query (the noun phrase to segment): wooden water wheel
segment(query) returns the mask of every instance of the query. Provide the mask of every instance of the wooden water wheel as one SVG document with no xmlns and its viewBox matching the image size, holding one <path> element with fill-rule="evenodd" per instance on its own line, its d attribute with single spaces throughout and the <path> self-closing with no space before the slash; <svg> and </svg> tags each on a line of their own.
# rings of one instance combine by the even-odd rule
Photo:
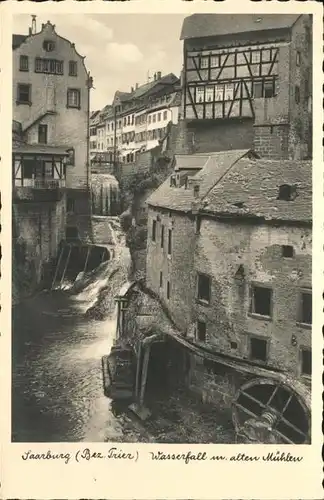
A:
<svg viewBox="0 0 324 500">
<path fill-rule="evenodd" d="M 233 402 L 233 420 L 238 442 L 273 444 L 306 444 L 310 442 L 310 408 L 306 389 L 298 390 L 290 383 L 269 379 L 254 379 L 244 384 L 238 391 Z"/>
</svg>

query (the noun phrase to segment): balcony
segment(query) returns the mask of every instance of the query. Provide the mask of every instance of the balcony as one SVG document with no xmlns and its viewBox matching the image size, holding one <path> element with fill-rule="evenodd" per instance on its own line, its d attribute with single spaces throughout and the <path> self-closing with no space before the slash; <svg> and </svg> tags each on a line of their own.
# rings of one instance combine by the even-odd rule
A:
<svg viewBox="0 0 324 500">
<path fill-rule="evenodd" d="M 17 203 L 22 202 L 55 202 L 60 200 L 63 196 L 65 185 L 65 179 L 42 178 L 44 179 L 15 179 L 15 185 L 13 191 L 13 201 Z"/>
</svg>

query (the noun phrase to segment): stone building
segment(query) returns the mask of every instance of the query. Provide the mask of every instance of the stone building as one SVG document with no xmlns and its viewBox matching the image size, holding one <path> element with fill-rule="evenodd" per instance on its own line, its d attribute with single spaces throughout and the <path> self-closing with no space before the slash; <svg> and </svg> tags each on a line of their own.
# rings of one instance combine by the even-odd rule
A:
<svg viewBox="0 0 324 500">
<path fill-rule="evenodd" d="M 181 153 L 219 151 L 235 148 L 252 148 L 264 157 L 279 158 L 310 158 L 312 146 L 312 124 L 311 107 L 312 85 L 312 15 L 261 14 L 251 15 L 227 15 L 193 14 L 184 20 L 181 35 L 183 45 L 182 114 L 184 119 L 181 125 L 182 148 Z"/>
<path fill-rule="evenodd" d="M 67 199 L 67 232 L 83 238 L 90 236 L 90 207 L 89 134 L 89 96 L 92 85 L 92 79 L 86 69 L 84 59 L 77 51 L 73 43 L 57 34 L 54 26 L 49 21 L 43 25 L 40 31 L 36 33 L 36 22 L 35 17 L 28 35 L 13 35 L 13 119 L 21 124 L 24 141 L 32 148 L 36 155 L 52 148 L 60 148 L 68 153 L 66 185 Z M 55 178 L 55 169 L 41 157 L 35 157 L 34 169 L 30 179 L 36 182 Z M 36 151 L 39 147 L 43 151 Z"/>
<path fill-rule="evenodd" d="M 217 375 L 206 358 L 213 353 L 234 364 L 243 363 L 252 374 L 258 369 L 285 374 L 293 380 L 300 380 L 305 388 L 309 387 L 311 374 L 312 274 L 312 167 L 309 161 L 260 159 L 255 153 L 246 150 L 191 155 L 176 155 L 175 171 L 148 199 L 149 208 L 146 283 L 160 298 L 169 311 L 184 339 L 196 347 L 200 356 L 191 355 L 190 386 L 212 401 L 220 391 L 233 392 L 232 383 L 226 384 L 226 377 L 222 375 L 216 384 Z"/>
<path fill-rule="evenodd" d="M 123 164 L 135 163 L 137 153 L 156 147 L 167 132 L 167 126 L 170 122 L 174 124 L 178 124 L 181 95 L 179 84 L 179 79 L 173 74 L 162 76 L 161 72 L 156 72 L 152 80 L 142 85 L 133 86 L 130 92 L 116 91 L 112 104 L 107 105 L 99 113 L 99 123 L 96 117 L 91 127 L 94 135 L 96 130 L 97 141 L 96 152 L 110 152 L 114 162 L 119 162 Z"/>
</svg>

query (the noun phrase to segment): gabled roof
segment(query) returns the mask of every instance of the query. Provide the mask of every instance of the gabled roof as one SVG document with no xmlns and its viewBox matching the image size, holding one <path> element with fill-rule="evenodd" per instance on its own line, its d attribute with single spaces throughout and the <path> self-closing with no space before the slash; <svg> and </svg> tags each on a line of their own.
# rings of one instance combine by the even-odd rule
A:
<svg viewBox="0 0 324 500">
<path fill-rule="evenodd" d="M 202 155 L 176 155 L 176 164 L 181 165 L 181 170 L 195 170 L 194 174 L 191 178 L 195 180 L 199 183 L 200 188 L 198 197 L 194 197 L 193 188 L 175 187 L 170 186 L 170 176 L 147 200 L 148 205 L 180 211 L 189 212 L 192 208 L 192 204 L 197 202 L 203 198 L 215 184 L 227 171 L 234 164 L 241 158 L 252 152 L 249 150 L 230 150 L 232 151 L 215 152 Z"/>
<path fill-rule="evenodd" d="M 287 28 L 291 28 L 300 15 L 280 14 L 194 14 L 185 18 L 183 24 L 180 39 L 184 40 L 193 38 L 197 38 L 235 34 L 254 31 L 260 31 Z"/>
<path fill-rule="evenodd" d="M 205 197 L 203 211 L 215 214 L 254 216 L 270 220 L 279 220 L 311 223 L 312 217 L 312 161 L 258 159 L 253 160 L 241 158 Z M 279 186 L 285 184 L 296 186 L 297 194 L 296 198 L 291 201 L 278 200 Z"/>
<path fill-rule="evenodd" d="M 12 39 L 12 48 L 15 49 L 19 47 L 25 40 L 27 37 L 27 35 L 15 34 L 13 34 Z"/>
</svg>

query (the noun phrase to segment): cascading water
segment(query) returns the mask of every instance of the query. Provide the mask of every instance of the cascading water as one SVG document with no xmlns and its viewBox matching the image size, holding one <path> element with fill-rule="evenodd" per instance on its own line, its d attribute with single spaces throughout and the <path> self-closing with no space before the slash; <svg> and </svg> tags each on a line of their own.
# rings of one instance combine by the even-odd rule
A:
<svg viewBox="0 0 324 500">
<path fill-rule="evenodd" d="M 114 341 L 116 329 L 116 309 L 114 297 L 127 279 L 130 261 L 128 250 L 125 246 L 125 240 L 115 219 L 110 222 L 115 232 L 116 249 L 115 256 L 111 261 L 104 262 L 92 272 L 84 274 L 68 291 L 45 291 L 15 306 L 13 312 L 13 440 L 22 442 L 73 441 L 146 441 L 145 431 L 137 429 L 124 412 L 119 414 L 114 403 L 104 396 L 102 383 L 101 356 L 109 353 Z"/>
</svg>

